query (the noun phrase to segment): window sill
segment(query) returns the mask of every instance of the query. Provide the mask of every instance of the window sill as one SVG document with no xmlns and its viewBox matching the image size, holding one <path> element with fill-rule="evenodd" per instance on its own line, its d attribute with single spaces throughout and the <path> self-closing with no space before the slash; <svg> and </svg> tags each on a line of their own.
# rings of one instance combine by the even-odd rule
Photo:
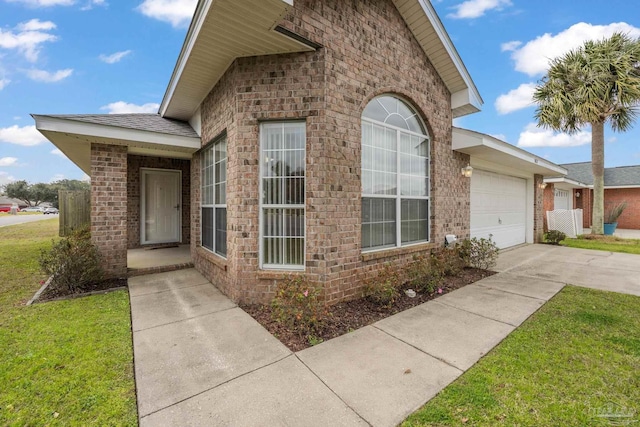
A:
<svg viewBox="0 0 640 427">
<path fill-rule="evenodd" d="M 371 261 L 381 259 L 394 257 L 400 255 L 404 255 L 419 252 L 421 252 L 435 248 L 437 246 L 432 242 L 425 242 L 403 247 L 399 247 L 363 253 L 361 254 L 361 258 L 363 262 Z"/>
<path fill-rule="evenodd" d="M 220 256 L 212 252 L 201 246 L 197 246 L 196 251 L 197 255 L 202 257 L 208 261 L 212 263 L 224 271 L 227 271 L 227 259 L 223 258 Z"/>
</svg>

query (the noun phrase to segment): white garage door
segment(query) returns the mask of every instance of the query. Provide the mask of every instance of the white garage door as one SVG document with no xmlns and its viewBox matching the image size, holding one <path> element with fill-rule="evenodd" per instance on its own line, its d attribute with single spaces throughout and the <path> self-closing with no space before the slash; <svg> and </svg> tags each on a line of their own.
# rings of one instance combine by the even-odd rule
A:
<svg viewBox="0 0 640 427">
<path fill-rule="evenodd" d="M 565 210 L 569 210 L 573 208 L 570 205 L 570 192 L 566 190 L 554 189 L 554 210 L 564 209 Z"/>
<path fill-rule="evenodd" d="M 526 242 L 526 180 L 524 179 L 475 169 L 471 178 L 471 237 L 482 238 L 492 238 L 499 248 L 505 248 Z"/>
</svg>

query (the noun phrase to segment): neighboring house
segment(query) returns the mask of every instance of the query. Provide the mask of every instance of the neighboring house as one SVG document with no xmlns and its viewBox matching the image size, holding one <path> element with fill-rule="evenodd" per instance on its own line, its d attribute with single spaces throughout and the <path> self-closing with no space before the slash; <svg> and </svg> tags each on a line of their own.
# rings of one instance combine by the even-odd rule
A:
<svg viewBox="0 0 640 427">
<path fill-rule="evenodd" d="M 548 184 L 545 190 L 545 211 L 557 209 L 584 209 L 584 227 L 591 227 L 593 200 L 593 178 L 591 162 L 582 162 L 560 165 L 568 171 L 566 176 L 547 177 L 544 181 Z M 618 220 L 618 228 L 625 229 L 640 229 L 640 165 L 628 166 L 605 168 L 604 175 L 604 194 L 605 212 L 612 207 L 622 202 L 627 202 L 627 207 Z"/>
<path fill-rule="evenodd" d="M 563 168 L 487 135 L 452 127 L 452 119 L 479 111 L 483 101 L 430 2 L 422 0 L 253 0 L 200 0 L 158 115 L 34 115 L 38 129 L 92 178 L 92 238 L 103 254 L 110 275 L 127 275 L 127 248 L 170 242 L 190 243 L 194 266 L 235 301 L 264 302 L 273 297 L 278 281 L 290 274 L 304 274 L 323 287 L 325 299 L 331 303 L 361 294 L 362 280 L 390 262 L 400 266 L 444 243 L 445 235 L 493 237 L 501 247 L 537 241 L 543 230 L 542 179 L 567 172 Z M 474 169 L 470 179 L 461 173 L 470 164 Z"/>
<path fill-rule="evenodd" d="M 0 211 L 6 211 L 10 210 L 12 206 L 16 206 L 20 209 L 26 208 L 28 206 L 24 201 L 16 199 L 9 198 L 5 196 L 0 196 Z"/>
</svg>

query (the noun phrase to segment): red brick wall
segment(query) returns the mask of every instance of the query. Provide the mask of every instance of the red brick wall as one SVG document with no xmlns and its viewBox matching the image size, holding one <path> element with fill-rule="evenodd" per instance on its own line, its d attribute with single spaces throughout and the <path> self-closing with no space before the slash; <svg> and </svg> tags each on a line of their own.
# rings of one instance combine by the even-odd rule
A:
<svg viewBox="0 0 640 427">
<path fill-rule="evenodd" d="M 640 188 L 629 188 L 625 189 L 605 189 L 605 193 L 604 197 L 605 203 L 605 213 L 614 206 L 625 201 L 627 202 L 627 207 L 618 220 L 618 224 L 617 227 L 623 229 L 640 229 Z"/>
<path fill-rule="evenodd" d="M 445 234 L 453 233 L 465 238 L 469 236 L 470 180 L 461 176 L 460 171 L 469 161 L 468 156 L 452 151 L 450 94 L 391 1 L 372 0 L 352 1 L 329 0 L 325 1 L 298 0 L 281 24 L 325 47 L 315 52 L 238 59 L 204 101 L 202 108 L 202 138 L 204 144 L 226 129 L 228 141 L 228 260 L 223 260 L 199 247 L 199 168 L 196 158 L 192 163 L 192 251 L 196 267 L 236 301 L 266 301 L 271 298 L 283 273 L 259 270 L 259 121 L 278 119 L 301 119 L 306 121 L 307 139 L 307 243 L 306 274 L 324 286 L 326 300 L 334 302 L 360 295 L 362 275 L 371 274 L 388 262 L 404 265 L 416 251 L 427 251 L 442 244 Z M 361 113 L 373 96 L 393 92 L 408 100 L 419 111 L 432 139 L 431 160 L 431 243 L 362 255 L 360 244 L 361 210 L 360 163 Z"/>
<path fill-rule="evenodd" d="M 157 157 L 128 155 L 127 176 L 128 214 L 128 248 L 133 248 L 140 247 L 140 205 L 141 187 L 140 168 L 151 168 L 177 170 L 182 171 L 182 243 L 187 244 L 190 242 L 190 223 L 191 211 L 190 194 L 191 190 L 190 181 L 190 177 L 191 169 L 189 160 L 176 159 Z"/>
<path fill-rule="evenodd" d="M 98 248 L 102 256 L 104 269 L 107 275 L 113 277 L 125 277 L 127 272 L 127 147 L 123 146 L 106 145 L 93 143 L 91 147 L 91 231 L 92 241 Z"/>
<path fill-rule="evenodd" d="M 554 210 L 554 184 L 547 184 L 543 192 L 543 212 L 544 232 L 548 231 L 548 226 L 546 216 L 546 212 Z"/>
<path fill-rule="evenodd" d="M 542 241 L 544 230 L 544 194 L 546 189 L 542 189 L 541 187 L 543 183 L 543 176 L 535 174 L 534 177 L 534 228 L 533 232 L 534 236 L 534 243 L 538 243 Z"/>
</svg>

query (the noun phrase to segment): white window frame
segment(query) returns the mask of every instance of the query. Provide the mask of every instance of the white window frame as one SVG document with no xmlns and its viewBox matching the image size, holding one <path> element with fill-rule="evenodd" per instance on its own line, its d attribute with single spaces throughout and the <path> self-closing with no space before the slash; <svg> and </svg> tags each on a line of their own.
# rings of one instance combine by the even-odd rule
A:
<svg viewBox="0 0 640 427">
<path fill-rule="evenodd" d="M 200 227 L 201 235 L 200 246 L 204 249 L 224 259 L 227 259 L 227 244 L 225 244 L 225 253 L 224 255 L 217 251 L 216 244 L 216 210 L 222 208 L 227 210 L 226 197 L 226 190 L 225 193 L 225 204 L 215 203 L 216 197 L 216 184 L 225 183 L 226 188 L 227 179 L 218 183 L 215 181 L 216 169 L 222 160 L 216 162 L 215 157 L 215 147 L 224 140 L 227 143 L 226 133 L 216 138 L 201 151 L 200 156 L 200 188 L 201 192 L 200 197 L 201 201 L 200 208 Z M 204 204 L 204 159 L 206 151 L 212 151 L 212 159 L 213 163 L 210 166 L 213 170 L 212 174 L 213 178 L 211 185 L 213 189 L 212 194 L 212 199 L 213 203 Z M 212 238 L 212 248 L 210 249 L 204 246 L 204 241 L 203 237 L 204 233 L 202 208 L 212 208 L 212 214 L 213 233 Z M 228 143 L 226 146 L 224 159 L 225 163 L 225 169 L 228 169 Z M 227 178 L 228 170 L 225 170 L 225 178 Z"/>
<path fill-rule="evenodd" d="M 380 246 L 373 248 L 362 248 L 363 253 L 382 251 L 394 248 L 405 247 L 409 247 L 430 242 L 431 232 L 431 188 L 432 180 L 431 176 L 432 172 L 431 163 L 431 139 L 429 135 L 415 132 L 376 120 L 365 117 L 361 117 L 361 123 L 366 122 L 396 131 L 396 195 L 376 194 L 368 194 L 361 190 L 361 198 L 395 199 L 396 217 L 395 223 L 396 235 L 396 240 L 395 245 L 390 245 Z M 409 195 L 405 196 L 401 195 L 401 159 L 400 143 L 401 133 L 419 137 L 426 138 L 429 143 L 429 149 L 427 159 L 429 165 L 426 177 L 429 183 L 428 196 L 413 196 Z M 427 232 L 427 239 L 423 240 L 415 241 L 403 244 L 401 232 L 402 222 L 401 210 L 402 206 L 402 200 L 426 200 L 428 209 L 427 212 L 428 225 Z M 416 118 L 424 128 L 426 128 L 416 113 Z M 413 109 L 411 105 L 402 99 L 394 96 L 394 97 L 410 106 Z"/>
<path fill-rule="evenodd" d="M 283 120 L 279 121 L 267 121 L 260 123 L 259 136 L 260 143 L 259 152 L 260 165 L 259 172 L 259 263 L 260 269 L 267 270 L 275 270 L 304 271 L 306 266 L 306 253 L 307 233 L 306 218 L 307 220 L 306 201 L 307 175 L 307 160 L 306 156 L 307 152 L 306 141 L 306 121 L 296 120 Z M 264 174 L 264 163 L 262 160 L 264 155 L 265 137 L 265 133 L 263 130 L 265 126 L 283 125 L 285 124 L 299 124 L 304 130 L 305 147 L 304 150 L 305 168 L 304 183 L 304 202 L 301 204 L 266 204 L 263 202 L 264 198 L 263 178 Z M 302 209 L 304 217 L 303 226 L 304 230 L 303 243 L 302 264 L 268 264 L 264 263 L 264 229 L 265 225 L 263 211 L 266 209 Z"/>
</svg>

